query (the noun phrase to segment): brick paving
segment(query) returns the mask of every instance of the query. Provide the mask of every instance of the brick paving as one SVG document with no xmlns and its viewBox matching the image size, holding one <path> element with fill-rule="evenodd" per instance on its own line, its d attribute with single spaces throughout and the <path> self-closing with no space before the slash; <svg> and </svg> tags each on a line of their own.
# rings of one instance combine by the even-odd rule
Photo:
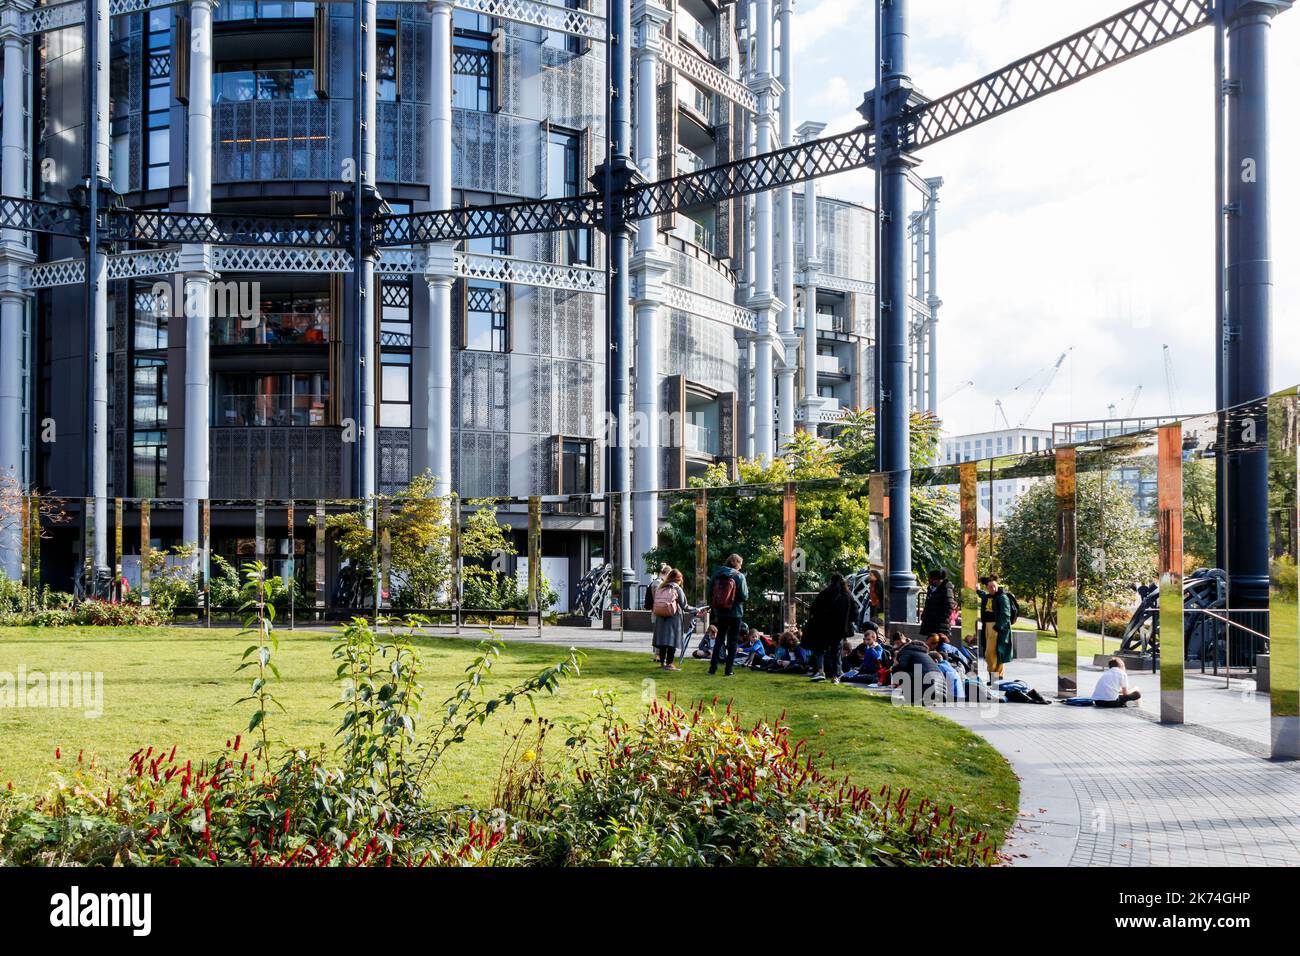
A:
<svg viewBox="0 0 1300 956">
<path fill-rule="evenodd" d="M 1022 783 L 1020 822 L 1004 847 L 1014 865 L 1115 866 L 1276 865 L 1300 863 L 1300 763 L 1268 761 L 1251 725 L 1249 736 L 1200 725 L 1164 726 L 1133 706 L 1122 711 L 1052 706 L 1004 705 L 991 710 L 956 709 L 947 714 L 984 737 L 1010 760 Z M 1015 664 L 1012 675 L 1046 690 L 1054 684 L 1054 659 Z M 1205 717 L 1232 706 L 1236 693 L 1203 703 Z M 1267 721 L 1267 697 L 1259 696 L 1242 701 Z M 1087 688 L 1094 677 L 1084 667 L 1080 683 Z"/>
</svg>

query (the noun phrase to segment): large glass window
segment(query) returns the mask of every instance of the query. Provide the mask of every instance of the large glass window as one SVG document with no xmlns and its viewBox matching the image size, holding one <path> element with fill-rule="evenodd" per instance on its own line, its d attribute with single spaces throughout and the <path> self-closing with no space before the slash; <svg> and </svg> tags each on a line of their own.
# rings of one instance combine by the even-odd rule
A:
<svg viewBox="0 0 1300 956">
<path fill-rule="evenodd" d="M 382 357 L 380 393 L 381 403 L 379 425 L 383 427 L 409 428 L 411 424 L 411 358 L 409 354 L 397 353 L 385 353 Z"/>
<path fill-rule="evenodd" d="M 507 291 L 503 283 L 478 280 L 465 280 L 465 348 L 474 350 L 498 352 L 505 352 L 509 350 Z"/>
<path fill-rule="evenodd" d="M 143 430 L 134 432 L 132 444 L 132 457 L 131 494 L 137 497 L 158 497 L 166 493 L 167 461 L 166 431 L 157 430 Z"/>
<path fill-rule="evenodd" d="M 583 171 L 581 141 L 579 134 L 573 132 L 553 129 L 548 134 L 547 155 L 547 198 L 552 198 L 578 195 L 582 190 Z M 585 228 L 565 231 L 561 255 L 564 264 L 589 264 L 591 260 L 591 247 L 590 230 Z"/>
<path fill-rule="evenodd" d="M 289 279 L 281 277 L 266 280 L 266 284 L 275 283 L 271 289 L 262 288 L 257 303 L 259 310 L 255 316 L 243 317 L 236 313 L 242 309 L 251 310 L 252 303 L 240 298 L 242 288 L 234 295 L 228 295 L 224 305 L 218 300 L 214 303 L 219 314 L 212 318 L 212 342 L 216 345 L 326 345 L 329 339 L 331 306 L 328 291 L 314 285 L 311 279 Z"/>
<path fill-rule="evenodd" d="M 138 358 L 134 359 L 132 391 L 133 424 L 138 429 L 158 429 L 167 427 L 167 370 L 165 360 L 160 358 Z"/>
<path fill-rule="evenodd" d="M 149 37 L 149 53 L 146 66 L 148 73 L 147 112 L 145 189 L 166 188 L 170 186 L 171 33 L 171 15 L 169 10 L 152 11 L 148 16 Z"/>
<path fill-rule="evenodd" d="M 316 98 L 313 67 L 310 58 L 302 59 L 280 59 L 260 61 L 227 61 L 215 65 L 213 77 L 213 103 L 261 100 L 307 100 Z"/>
<path fill-rule="evenodd" d="M 251 426 L 317 426 L 325 424 L 325 413 L 329 392 L 327 374 L 322 371 L 308 372 L 262 373 L 225 373 L 217 376 L 212 412 L 212 425 L 217 426 L 246 427 Z"/>
<path fill-rule="evenodd" d="M 376 34 L 377 56 L 376 82 L 377 86 L 377 99 L 381 101 L 396 101 L 398 92 L 398 75 L 397 66 L 398 62 L 397 31 L 395 27 L 379 27 Z"/>
<path fill-rule="evenodd" d="M 591 444 L 590 440 L 564 439 L 562 447 L 561 476 L 561 487 L 564 494 L 588 494 L 592 492 Z"/>
<path fill-rule="evenodd" d="M 463 32 L 458 29 L 454 38 L 452 62 L 452 103 L 454 107 L 487 112 L 494 109 L 494 55 L 492 51 L 492 38 L 490 34 Z"/>
</svg>

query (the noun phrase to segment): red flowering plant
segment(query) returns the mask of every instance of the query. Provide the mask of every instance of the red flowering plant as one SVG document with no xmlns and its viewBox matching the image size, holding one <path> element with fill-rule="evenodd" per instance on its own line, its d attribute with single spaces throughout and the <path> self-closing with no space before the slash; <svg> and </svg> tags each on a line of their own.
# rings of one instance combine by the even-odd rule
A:
<svg viewBox="0 0 1300 956">
<path fill-rule="evenodd" d="M 275 744 L 267 727 L 275 702 L 268 683 L 275 677 L 273 629 L 263 587 L 250 588 L 251 626 L 260 636 L 244 656 L 256 671 L 247 697 L 257 707 L 246 729 L 253 734 L 252 747 L 238 734 L 213 756 L 195 762 L 170 749 L 143 748 L 132 755 L 125 771 L 108 772 L 80 753 L 74 765 L 57 750 L 55 785 L 38 799 L 0 791 L 0 865 L 254 865 L 258 866 L 505 865 L 529 857 L 518 828 L 508 829 L 505 811 L 439 807 L 428 789 L 441 757 L 474 727 L 539 693 L 554 693 L 564 678 L 577 673 L 581 657 L 572 649 L 565 660 L 494 694 L 485 692 L 487 679 L 503 645 L 487 640 L 429 731 L 418 731 L 420 658 L 406 635 L 381 642 L 365 620 L 352 620 L 334 648 L 344 692 L 336 747 L 288 748 Z M 407 636 L 421 624 L 414 619 L 405 624 Z M 261 571 L 251 567 L 249 577 L 260 583 Z"/>
<path fill-rule="evenodd" d="M 730 707 L 700 704 L 687 711 L 671 700 L 654 703 L 634 726 L 618 718 L 608 704 L 598 748 L 583 748 L 574 784 L 559 783 L 545 810 L 532 821 L 539 860 L 554 865 L 979 865 L 996 862 L 995 847 L 958 820 L 955 809 L 913 799 L 909 791 L 869 790 L 818 771 L 804 741 L 795 742 L 784 719 L 747 723 Z"/>
</svg>

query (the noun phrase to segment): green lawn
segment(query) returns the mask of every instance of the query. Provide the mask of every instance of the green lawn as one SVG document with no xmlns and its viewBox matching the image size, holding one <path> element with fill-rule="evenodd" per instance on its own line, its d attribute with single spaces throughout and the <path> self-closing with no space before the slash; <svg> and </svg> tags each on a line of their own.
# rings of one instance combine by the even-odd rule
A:
<svg viewBox="0 0 1300 956">
<path fill-rule="evenodd" d="M 233 706 L 248 684 L 233 671 L 248 640 L 229 628 L 0 629 L 0 671 L 103 671 L 104 714 L 93 720 L 74 710 L 0 709 L 0 781 L 28 791 L 42 787 L 53 770 L 55 748 L 74 761 L 79 750 L 94 753 L 101 764 L 118 765 L 139 747 L 179 747 L 187 756 L 205 756 L 246 725 L 251 705 Z M 814 685 L 800 678 L 742 672 L 730 679 L 708 678 L 703 661 L 688 660 L 680 673 L 663 672 L 643 653 L 592 651 L 587 656 L 582 675 L 539 703 L 539 713 L 560 721 L 595 711 L 594 689 L 615 692 L 621 712 L 630 716 L 642 707 L 643 682 L 651 678 L 659 695 L 670 691 L 686 703 L 728 694 L 745 716 L 775 716 L 785 709 L 794 732 L 809 740 L 855 782 L 910 787 L 917 795 L 956 805 L 1000 840 L 1017 813 L 1019 786 L 1006 761 L 982 740 L 944 718 L 916 709 L 902 709 L 849 686 Z M 277 661 L 284 681 L 274 690 L 289 712 L 270 719 L 273 736 L 298 746 L 330 740 L 338 717 L 328 708 L 339 698 L 327 634 L 281 631 Z M 438 794 L 449 802 L 491 800 L 507 728 L 516 728 L 529 712 L 525 707 L 479 729 L 443 763 Z M 471 642 L 452 638 L 420 638 L 427 712 L 450 694 L 475 650 Z M 493 686 L 503 686 L 563 657 L 563 648 L 513 643 L 494 670 Z"/>
</svg>

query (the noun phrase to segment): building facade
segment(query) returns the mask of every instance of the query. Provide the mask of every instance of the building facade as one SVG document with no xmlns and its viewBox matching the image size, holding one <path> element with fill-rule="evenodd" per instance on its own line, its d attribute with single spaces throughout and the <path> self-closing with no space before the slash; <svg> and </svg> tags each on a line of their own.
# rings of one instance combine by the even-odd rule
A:
<svg viewBox="0 0 1300 956">
<path fill-rule="evenodd" d="M 0 464 L 22 487 L 61 497 L 72 520 L 53 529 L 41 550 L 45 579 L 59 587 L 86 563 L 101 564 L 117 519 L 111 500 L 176 502 L 153 512 L 154 548 L 195 540 L 198 501 L 352 499 L 399 492 L 426 469 L 463 498 L 602 493 L 610 453 L 604 239 L 595 228 L 383 249 L 362 264 L 282 227 L 250 245 L 136 243 L 107 251 L 101 287 L 86 283 L 86 254 L 75 239 L 5 233 Z M 586 1 L 472 0 L 362 4 L 362 35 L 353 2 L 102 0 L 99 53 L 91 60 L 76 3 L 50 8 L 3 0 L 4 193 L 71 202 L 93 169 L 128 209 L 279 218 L 346 215 L 354 184 L 372 185 L 393 214 L 582 194 L 605 155 L 606 42 L 602 7 Z M 710 465 L 775 453 L 793 430 L 828 428 L 846 408 L 872 404 L 875 218 L 868 208 L 819 196 L 813 183 L 702 206 L 637 224 L 633 270 L 633 418 L 648 426 L 631 451 L 633 489 L 681 488 Z M 646 177 L 667 178 L 817 136 L 822 127 L 790 115 L 792 0 L 674 0 L 633 5 L 635 160 Z M 608 558 L 603 519 L 594 509 L 564 507 L 543 519 L 544 571 L 564 594 L 589 567 Z M 212 512 L 212 553 L 243 559 L 252 539 L 252 507 Z M 633 516 L 633 556 L 653 545 L 661 503 L 642 493 Z M 98 65 L 101 124 L 88 150 L 86 71 Z M 264 530 L 266 553 L 288 555 L 284 530 L 273 517 Z M 182 307 L 198 289 L 204 308 Z"/>
</svg>

